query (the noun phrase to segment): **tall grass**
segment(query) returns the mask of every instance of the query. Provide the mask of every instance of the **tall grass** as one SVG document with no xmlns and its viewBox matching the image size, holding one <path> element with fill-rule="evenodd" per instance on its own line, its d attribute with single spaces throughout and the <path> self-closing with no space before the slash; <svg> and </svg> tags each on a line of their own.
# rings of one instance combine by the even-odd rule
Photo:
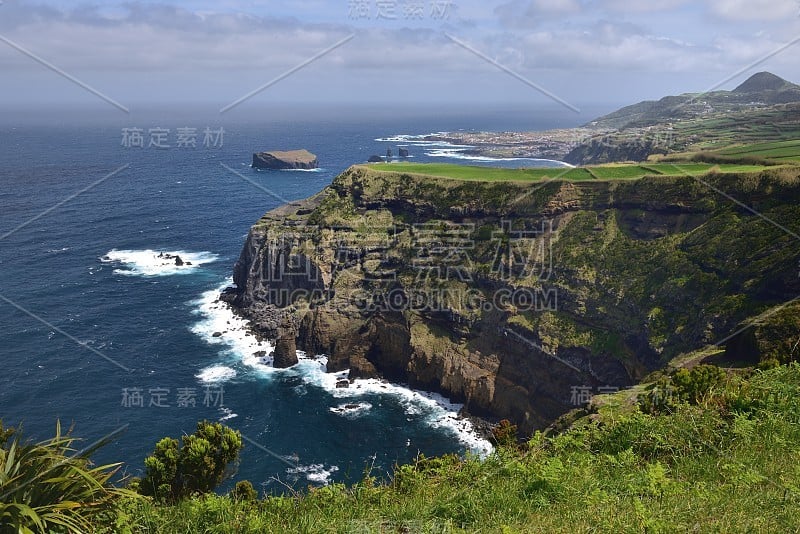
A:
<svg viewBox="0 0 800 534">
<path fill-rule="evenodd" d="M 20 432 L 15 432 L 5 440 L 0 449 L 0 532 L 63 532 L 84 533 L 95 532 L 101 517 L 111 509 L 115 500 L 123 495 L 133 499 L 131 492 L 112 486 L 111 480 L 121 464 L 93 466 L 88 457 L 107 441 L 102 440 L 80 451 L 75 450 L 76 439 L 69 434 L 62 434 L 61 427 L 57 424 L 55 437 L 36 443 L 24 441 Z"/>
</svg>

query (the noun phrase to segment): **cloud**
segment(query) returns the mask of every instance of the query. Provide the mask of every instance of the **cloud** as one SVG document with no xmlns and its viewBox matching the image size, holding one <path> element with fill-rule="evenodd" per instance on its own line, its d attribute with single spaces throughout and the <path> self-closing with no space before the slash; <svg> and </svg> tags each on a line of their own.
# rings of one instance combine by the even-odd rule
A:
<svg viewBox="0 0 800 534">
<path fill-rule="evenodd" d="M 800 14 L 800 2 L 796 0 L 710 0 L 709 7 L 711 13 L 726 20 L 737 21 L 774 21 L 783 20 L 789 17 L 797 18 Z"/>
<path fill-rule="evenodd" d="M 554 20 L 579 14 L 583 9 L 581 3 L 577 0 L 513 0 L 495 8 L 494 13 L 505 27 L 512 28 L 535 28 Z"/>
<path fill-rule="evenodd" d="M 670 11 L 683 6 L 689 4 L 691 0 L 650 0 L 646 1 L 634 0 L 608 0 L 602 6 L 612 11 L 634 13 L 650 13 L 664 11 Z"/>
<path fill-rule="evenodd" d="M 348 27 L 329 24 L 304 24 L 294 19 L 262 17 L 239 13 L 200 13 L 173 6 L 160 5 L 126 4 L 121 12 L 111 16 L 95 7 L 84 8 L 63 12 L 45 8 L 17 9 L 14 19 L 4 19 L 2 31 L 5 36 L 62 67 L 122 71 L 265 68 L 276 66 L 288 67 L 300 62 L 346 36 L 349 32 Z M 8 47 L 0 48 L 0 65 L 29 65 L 30 61 Z"/>
<path fill-rule="evenodd" d="M 777 31 L 741 35 L 742 25 L 727 23 L 724 29 L 708 32 L 702 9 L 687 18 L 680 8 L 681 0 L 656 0 L 655 5 L 669 10 L 658 16 L 633 12 L 616 15 L 608 10 L 625 8 L 623 0 L 602 3 L 596 0 L 512 0 L 497 7 L 498 18 L 491 18 L 492 7 L 465 3 L 460 16 L 469 12 L 471 19 L 460 19 L 436 28 L 368 23 L 360 24 L 345 22 L 320 14 L 314 22 L 305 12 L 278 9 L 271 14 L 242 12 L 234 0 L 229 0 L 218 9 L 205 4 L 202 10 L 166 4 L 122 3 L 64 9 L 14 2 L 1 7 L 0 33 L 75 75 L 114 93 L 142 94 L 181 90 L 187 85 L 201 97 L 209 87 L 226 96 L 261 85 L 353 33 L 356 38 L 270 90 L 270 95 L 286 94 L 298 98 L 312 90 L 324 93 L 336 83 L 351 90 L 355 98 L 389 88 L 429 87 L 467 93 L 476 89 L 519 84 L 493 66 L 444 37 L 443 28 L 526 78 L 546 81 L 548 76 L 571 78 L 564 87 L 591 94 L 597 76 L 610 80 L 633 79 L 643 86 L 672 75 L 692 80 L 720 79 L 775 49 L 783 35 Z M 0 43 L 0 70 L 15 84 L 14 95 L 20 95 L 49 72 L 20 53 Z M 764 67 L 780 64 L 784 78 L 798 78 L 798 68 L 790 66 L 791 50 Z M 653 94 L 661 94 L 663 87 L 654 87 Z M 224 10 L 232 1 L 237 9 Z M 0 91 L 11 93 L 8 83 Z"/>
<path fill-rule="evenodd" d="M 581 10 L 581 4 L 576 0 L 533 0 L 530 5 L 527 11 L 534 13 L 551 13 L 555 14 L 576 13 Z"/>
<path fill-rule="evenodd" d="M 525 65 L 529 68 L 545 68 L 584 69 L 590 71 L 604 70 L 610 73 L 623 70 L 662 72 L 685 72 L 711 61 L 716 52 L 712 49 L 693 46 L 681 41 L 650 35 L 633 24 L 602 21 L 585 30 L 551 31 L 542 31 L 526 35 L 522 44 L 527 51 Z"/>
</svg>

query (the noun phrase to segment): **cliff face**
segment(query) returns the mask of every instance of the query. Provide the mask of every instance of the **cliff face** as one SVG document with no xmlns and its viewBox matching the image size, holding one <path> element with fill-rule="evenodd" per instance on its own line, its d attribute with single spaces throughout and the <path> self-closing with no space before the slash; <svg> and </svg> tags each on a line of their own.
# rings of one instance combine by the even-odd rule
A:
<svg viewBox="0 0 800 534">
<path fill-rule="evenodd" d="M 329 370 L 351 369 L 351 377 L 381 376 L 445 394 L 464 403 L 471 414 L 512 419 L 525 433 L 542 427 L 579 402 L 578 392 L 629 386 L 677 354 L 723 339 L 744 319 L 800 294 L 795 238 L 717 194 L 693 178 L 652 177 L 633 182 L 484 183 L 381 172 L 357 165 L 336 178 L 331 186 L 311 199 L 267 213 L 251 230 L 233 274 L 237 289 L 225 296 L 268 336 L 281 338 L 282 353 L 291 352 L 293 334 L 299 349 L 329 355 Z M 766 175 L 743 177 L 703 177 L 704 181 L 751 206 L 776 223 L 796 227 L 800 194 L 798 178 Z"/>
</svg>

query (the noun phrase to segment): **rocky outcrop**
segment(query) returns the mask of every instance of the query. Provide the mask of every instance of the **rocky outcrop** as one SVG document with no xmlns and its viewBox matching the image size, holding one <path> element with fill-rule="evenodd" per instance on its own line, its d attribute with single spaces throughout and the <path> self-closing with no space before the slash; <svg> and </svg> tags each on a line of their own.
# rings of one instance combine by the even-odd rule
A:
<svg viewBox="0 0 800 534">
<path fill-rule="evenodd" d="M 287 314 L 281 318 L 281 323 L 278 329 L 275 349 L 273 354 L 274 360 L 273 365 L 277 368 L 288 368 L 298 363 L 296 339 L 297 332 L 291 315 Z"/>
<path fill-rule="evenodd" d="M 608 138 L 601 137 L 580 144 L 571 150 L 564 158 L 565 162 L 575 165 L 590 165 L 611 162 L 623 162 L 630 161 L 635 162 L 646 161 L 652 154 L 664 154 L 668 153 L 656 140 L 643 138 L 617 142 L 609 142 Z"/>
<path fill-rule="evenodd" d="M 253 160 L 252 167 L 259 169 L 286 170 L 287 169 L 313 169 L 318 168 L 318 161 L 316 156 L 308 151 L 304 150 L 278 151 L 263 152 L 253 154 Z"/>
<path fill-rule="evenodd" d="M 264 335 L 280 341 L 283 365 L 292 349 L 288 332 L 296 328 L 296 346 L 309 353 L 328 354 L 329 372 L 350 369 L 350 377 L 381 377 L 440 392 L 464 404 L 469 414 L 513 420 L 526 433 L 540 428 L 581 402 L 575 391 L 627 387 L 678 354 L 720 340 L 755 311 L 800 293 L 794 238 L 690 177 L 649 177 L 637 181 L 524 183 L 470 182 L 377 171 L 366 165 L 349 168 L 316 197 L 269 212 L 253 226 L 234 270 L 235 289 L 225 295 Z M 781 225 L 795 229 L 800 209 L 799 180 L 766 173 L 752 176 L 707 176 L 703 180 Z"/>
<path fill-rule="evenodd" d="M 724 357 L 726 361 L 734 363 L 777 365 L 800 359 L 800 304 L 794 302 L 788 305 L 771 309 L 753 319 L 746 321 L 736 329 L 736 334 L 724 344 Z"/>
</svg>

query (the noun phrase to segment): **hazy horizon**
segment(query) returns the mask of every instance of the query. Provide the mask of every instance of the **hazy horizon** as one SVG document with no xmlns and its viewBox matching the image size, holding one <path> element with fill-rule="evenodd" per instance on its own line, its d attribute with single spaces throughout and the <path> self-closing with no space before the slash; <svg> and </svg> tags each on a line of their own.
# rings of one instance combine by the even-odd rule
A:
<svg viewBox="0 0 800 534">
<path fill-rule="evenodd" d="M 101 6 L 78 0 L 8 1 L 0 4 L 0 67 L 5 75 L 0 90 L 0 110 L 43 110 L 66 107 L 124 112 L 158 103 L 196 106 L 206 103 L 215 110 L 256 112 L 260 107 L 302 105 L 379 107 L 505 105 L 535 108 L 559 106 L 566 122 L 574 122 L 577 109 L 593 107 L 609 111 L 623 105 L 686 92 L 700 92 L 714 88 L 731 89 L 756 72 L 768 70 L 790 81 L 800 81 L 800 66 L 793 60 L 800 33 L 800 0 L 710 0 L 694 3 L 683 0 L 660 0 L 644 4 L 622 0 L 524 0 L 488 2 L 448 0 L 255 1 L 191 2 L 110 1 Z"/>
</svg>

